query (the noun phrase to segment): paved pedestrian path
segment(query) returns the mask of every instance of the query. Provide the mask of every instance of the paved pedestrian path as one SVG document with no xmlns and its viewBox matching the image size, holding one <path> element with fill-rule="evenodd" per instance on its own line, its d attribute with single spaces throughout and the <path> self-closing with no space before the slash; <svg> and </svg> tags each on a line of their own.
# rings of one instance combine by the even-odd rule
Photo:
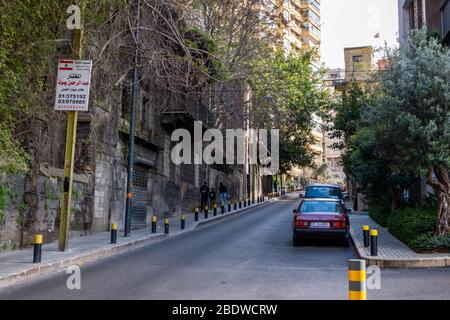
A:
<svg viewBox="0 0 450 320">
<path fill-rule="evenodd" d="M 99 232 L 91 235 L 69 239 L 69 249 L 64 252 L 58 251 L 58 242 L 44 244 L 42 250 L 42 263 L 38 264 L 33 264 L 33 248 L 15 251 L 4 252 L 0 253 L 0 288 L 24 280 L 34 278 L 40 275 L 63 270 L 72 265 L 80 265 L 104 257 L 111 256 L 141 245 L 160 241 L 192 230 L 198 226 L 225 218 L 255 207 L 269 204 L 277 199 L 267 200 L 264 202 L 234 210 L 234 205 L 229 213 L 226 207 L 224 214 L 221 214 L 221 207 L 217 208 L 217 214 L 215 217 L 212 209 L 209 213 L 208 219 L 206 219 L 203 212 L 199 212 L 199 221 L 195 221 L 195 213 L 186 214 L 186 225 L 184 230 L 181 230 L 181 221 L 180 217 L 174 217 L 169 220 L 169 234 L 165 235 L 164 221 L 160 218 L 157 223 L 157 234 L 152 234 L 150 228 L 132 231 L 130 237 L 124 237 L 123 232 L 119 230 L 116 244 L 110 244 L 111 232 Z"/>
<path fill-rule="evenodd" d="M 367 212 L 355 212 L 350 215 L 350 220 L 351 228 L 350 232 L 356 249 L 360 257 L 367 260 L 371 264 L 375 264 L 381 267 L 441 267 L 450 266 L 450 254 L 421 254 L 414 251 L 392 235 L 387 229 L 382 227 L 369 217 Z M 362 227 L 367 224 L 371 230 L 376 229 L 378 232 L 378 255 L 373 258 L 370 254 L 370 247 L 365 249 L 364 244 Z"/>
</svg>

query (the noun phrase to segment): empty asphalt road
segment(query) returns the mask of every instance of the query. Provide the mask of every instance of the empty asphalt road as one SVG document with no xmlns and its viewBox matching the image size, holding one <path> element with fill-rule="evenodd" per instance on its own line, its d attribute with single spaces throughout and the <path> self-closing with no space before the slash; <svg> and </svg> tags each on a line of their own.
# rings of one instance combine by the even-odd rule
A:
<svg viewBox="0 0 450 320">
<path fill-rule="evenodd" d="M 347 260 L 355 257 L 354 249 L 341 247 L 329 242 L 311 242 L 302 247 L 294 248 L 291 242 L 292 237 L 291 230 L 292 209 L 299 202 L 295 195 L 287 199 L 247 211 L 238 215 L 200 227 L 194 231 L 155 244 L 144 246 L 126 253 L 83 266 L 81 270 L 81 290 L 68 290 L 66 286 L 67 273 L 60 273 L 0 290 L 0 299 L 202 299 L 347 299 Z M 368 299 L 450 299 L 450 269 L 412 270 L 381 270 L 381 289 L 368 291 Z"/>
</svg>

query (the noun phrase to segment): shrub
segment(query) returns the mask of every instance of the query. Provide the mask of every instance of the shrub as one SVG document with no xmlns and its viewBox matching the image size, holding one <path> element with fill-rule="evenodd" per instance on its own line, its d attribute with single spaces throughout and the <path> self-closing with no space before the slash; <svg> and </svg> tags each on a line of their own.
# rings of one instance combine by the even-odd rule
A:
<svg viewBox="0 0 450 320">
<path fill-rule="evenodd" d="M 391 212 L 391 206 L 390 208 L 391 203 L 390 198 L 389 196 L 383 196 L 376 200 L 370 201 L 369 206 L 369 215 L 373 220 L 379 224 L 384 227 L 386 227 L 388 222 L 388 218 Z"/>
<path fill-rule="evenodd" d="M 427 208 L 423 207 L 421 208 L 407 208 L 396 210 L 389 216 L 387 225 L 390 232 L 400 240 L 409 246 L 412 246 L 413 241 L 417 239 L 420 236 L 434 233 L 436 220 L 436 211 L 432 208 Z"/>
<path fill-rule="evenodd" d="M 424 234 L 417 237 L 411 241 L 410 245 L 413 249 L 417 251 L 436 252 L 450 252 L 450 233 L 443 236 L 436 236 L 431 233 L 427 234 Z"/>
</svg>

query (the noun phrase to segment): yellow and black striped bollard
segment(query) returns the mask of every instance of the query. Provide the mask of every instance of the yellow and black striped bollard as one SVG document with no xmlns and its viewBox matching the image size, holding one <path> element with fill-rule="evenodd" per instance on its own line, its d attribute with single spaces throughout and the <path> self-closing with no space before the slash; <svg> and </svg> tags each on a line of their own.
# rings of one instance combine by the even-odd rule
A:
<svg viewBox="0 0 450 320">
<path fill-rule="evenodd" d="M 221 205 L 221 214 L 224 214 L 225 212 L 225 208 L 223 202 Z"/>
<path fill-rule="evenodd" d="M 208 206 L 205 206 L 204 211 L 204 218 L 207 219 L 208 219 L 209 211 Z"/>
<path fill-rule="evenodd" d="M 42 254 L 42 250 L 43 236 L 41 235 L 35 235 L 34 242 L 33 262 L 34 263 L 41 263 Z"/>
<path fill-rule="evenodd" d="M 181 217 L 181 230 L 184 230 L 185 228 L 185 222 L 186 218 L 184 214 L 182 214 Z"/>
<path fill-rule="evenodd" d="M 370 246 L 371 256 L 377 256 L 378 254 L 378 231 L 376 230 L 371 230 L 370 233 Z"/>
<path fill-rule="evenodd" d="M 157 232 L 157 217 L 158 216 L 154 215 L 152 217 L 152 231 L 150 232 L 155 233 Z"/>
<path fill-rule="evenodd" d="M 364 247 L 369 247 L 370 244 L 369 239 L 369 226 L 365 225 L 362 227 L 363 231 L 363 235 Z"/>
<path fill-rule="evenodd" d="M 111 244 L 116 244 L 117 242 L 117 235 L 118 225 L 116 223 L 112 223 L 111 226 Z"/>
<path fill-rule="evenodd" d="M 170 219 L 166 218 L 164 220 L 165 234 L 169 234 L 169 220 Z"/>
<path fill-rule="evenodd" d="M 367 300 L 366 287 L 366 264 L 365 260 L 351 259 L 349 262 L 348 281 L 349 279 L 349 300 Z"/>
</svg>

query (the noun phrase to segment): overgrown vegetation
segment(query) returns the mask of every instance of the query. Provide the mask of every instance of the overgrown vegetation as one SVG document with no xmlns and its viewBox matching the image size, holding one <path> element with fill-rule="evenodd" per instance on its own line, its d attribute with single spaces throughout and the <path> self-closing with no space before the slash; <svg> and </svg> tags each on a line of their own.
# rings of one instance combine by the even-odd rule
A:
<svg viewBox="0 0 450 320">
<path fill-rule="evenodd" d="M 388 68 L 374 76 L 378 83 L 373 88 L 360 86 L 357 82 L 352 83 L 338 106 L 334 129 L 332 136 L 342 138 L 343 144 L 336 146 L 344 150 L 343 161 L 346 171 L 351 178 L 357 181 L 362 191 L 368 197 L 370 206 L 369 213 L 380 224 L 388 227 L 393 234 L 412 247 L 432 250 L 431 245 L 439 243 L 441 250 L 449 231 L 450 215 L 450 120 L 450 54 L 448 48 L 443 47 L 435 38 L 431 37 L 423 29 L 412 33 L 407 45 L 399 50 L 387 50 L 386 55 L 389 60 Z M 426 177 L 428 185 L 433 188 L 436 195 L 437 202 L 428 199 L 411 199 L 402 195 L 405 190 L 411 190 L 412 183 L 418 183 L 418 177 Z M 427 245 L 419 246 L 420 239 L 427 239 Z M 430 238 L 430 233 L 436 236 Z"/>
</svg>

